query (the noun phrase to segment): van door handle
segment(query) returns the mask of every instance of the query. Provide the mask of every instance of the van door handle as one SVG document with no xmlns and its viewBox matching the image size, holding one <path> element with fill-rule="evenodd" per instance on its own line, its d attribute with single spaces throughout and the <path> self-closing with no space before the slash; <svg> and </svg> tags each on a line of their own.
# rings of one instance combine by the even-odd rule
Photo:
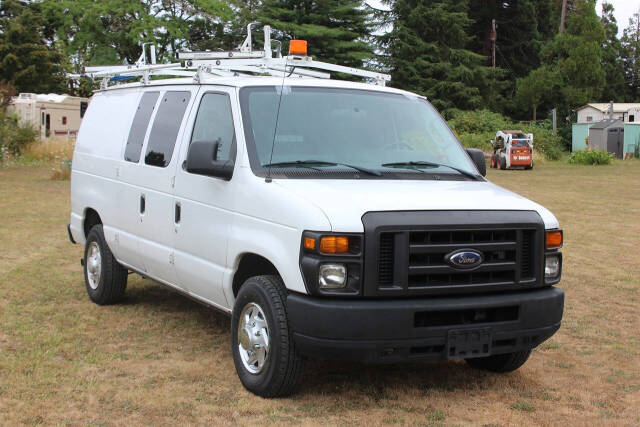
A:
<svg viewBox="0 0 640 427">
<path fill-rule="evenodd" d="M 179 202 L 176 202 L 175 205 L 174 216 L 174 220 L 176 224 L 179 224 L 181 219 L 181 206 Z"/>
<path fill-rule="evenodd" d="M 144 214 L 146 209 L 146 199 L 144 194 L 141 194 L 140 197 L 140 207 L 139 205 L 140 214 Z"/>
</svg>

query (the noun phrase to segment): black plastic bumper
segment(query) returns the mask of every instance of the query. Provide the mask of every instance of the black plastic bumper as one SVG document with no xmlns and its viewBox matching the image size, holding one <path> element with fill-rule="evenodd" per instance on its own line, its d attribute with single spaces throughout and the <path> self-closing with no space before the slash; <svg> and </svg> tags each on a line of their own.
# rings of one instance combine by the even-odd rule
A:
<svg viewBox="0 0 640 427">
<path fill-rule="evenodd" d="M 485 356 L 491 354 L 499 354 L 534 348 L 550 337 L 559 329 L 564 307 L 564 292 L 557 288 L 549 287 L 538 290 L 504 294 L 456 297 L 380 300 L 333 300 L 311 297 L 298 294 L 289 294 L 287 301 L 289 322 L 297 346 L 302 353 L 317 357 L 356 360 L 370 362 L 389 363 Z M 485 352 L 464 354 L 454 350 L 453 340 L 460 336 L 460 331 L 486 336 Z"/>
</svg>

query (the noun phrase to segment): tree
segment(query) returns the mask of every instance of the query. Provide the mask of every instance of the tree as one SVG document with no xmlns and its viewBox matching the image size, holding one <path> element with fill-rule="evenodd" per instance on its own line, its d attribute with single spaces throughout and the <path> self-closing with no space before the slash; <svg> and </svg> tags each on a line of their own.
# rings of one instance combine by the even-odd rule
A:
<svg viewBox="0 0 640 427">
<path fill-rule="evenodd" d="M 621 41 L 624 53 L 623 58 L 626 79 L 628 86 L 630 100 L 637 101 L 640 99 L 640 13 L 635 13 L 629 21 L 628 27 L 624 29 L 624 34 Z"/>
<path fill-rule="evenodd" d="M 227 21 L 213 21 L 209 19 L 199 18 L 194 19 L 189 28 L 188 44 L 190 49 L 195 50 L 234 50 L 243 42 L 247 35 L 247 25 L 254 22 L 258 21 L 258 15 L 262 6 L 262 0 L 229 0 L 229 5 L 232 11 L 232 18 Z"/>
<path fill-rule="evenodd" d="M 211 38 L 210 28 L 223 27 L 223 23 L 231 19 L 231 9 L 226 1 L 222 0 L 49 0 L 39 4 L 51 28 L 52 40 L 64 47 L 78 68 L 88 65 L 97 65 L 123 62 L 132 63 L 136 61 L 142 52 L 142 44 L 148 41 L 157 45 L 158 60 L 175 60 L 176 54 L 179 50 L 191 48 L 190 40 L 194 37 L 192 27 L 205 33 L 200 34 L 201 39 Z M 212 27 L 202 23 L 213 23 Z"/>
<path fill-rule="evenodd" d="M 65 81 L 63 64 L 65 58 L 56 48 L 45 43 L 43 34 L 44 28 L 44 23 L 34 6 L 28 3 L 15 0 L 5 0 L 0 5 L 0 81 L 9 82 L 19 92 L 34 92 L 41 93 L 65 91 Z"/>
<path fill-rule="evenodd" d="M 498 37 L 497 42 L 498 49 L 497 62 L 499 66 L 509 70 L 511 79 L 525 76 L 532 70 L 540 66 L 540 50 L 544 43 L 552 39 L 555 33 L 556 26 L 550 27 L 553 11 L 553 5 L 552 0 L 520 0 L 516 1 L 492 0 L 470 0 L 469 18 L 473 21 L 469 30 L 474 35 L 473 50 L 489 57 L 491 45 L 489 38 L 492 20 L 496 20 Z"/>
<path fill-rule="evenodd" d="M 276 38 L 281 38 L 285 41 L 296 38 L 304 39 L 308 41 L 309 54 L 325 61 L 353 67 L 362 67 L 366 61 L 374 56 L 373 49 L 368 40 L 371 32 L 370 13 L 361 0 L 264 0 L 258 16 L 260 22 L 272 26 L 275 30 Z M 286 43 L 283 47 L 285 54 L 287 48 Z"/>
<path fill-rule="evenodd" d="M 532 71 L 527 77 L 518 79 L 517 84 L 516 95 L 519 102 L 531 108 L 533 115 L 532 120 L 536 122 L 538 107 L 542 104 L 548 102 L 552 99 L 552 95 L 557 88 L 559 80 L 558 73 L 547 66 L 544 66 Z"/>
<path fill-rule="evenodd" d="M 451 115 L 457 109 L 463 110 L 480 108 L 484 103 L 480 88 L 486 85 L 490 70 L 484 65 L 486 58 L 469 50 L 471 38 L 467 32 L 471 24 L 468 14 L 468 1 L 428 0 L 396 0 L 392 7 L 393 29 L 382 39 L 387 48 L 386 65 L 390 68 L 393 85 L 425 95 L 441 111 L 446 115 Z"/>
<path fill-rule="evenodd" d="M 559 35 L 543 49 L 543 54 L 546 64 L 558 72 L 563 84 L 562 99 L 557 100 L 563 103 L 568 110 L 600 98 L 605 80 L 605 73 L 602 67 L 602 46 L 605 40 L 605 31 L 595 11 L 595 0 L 575 0 L 576 10 L 568 15 L 566 31 Z"/>
<path fill-rule="evenodd" d="M 605 76 L 605 83 L 600 99 L 606 102 L 613 100 L 624 101 L 627 95 L 625 80 L 625 69 L 621 59 L 623 54 L 622 49 L 622 45 L 617 36 L 618 32 L 617 22 L 614 15 L 614 8 L 611 3 L 603 2 L 601 20 L 605 33 L 605 38 L 602 47 L 602 58 L 601 62 Z"/>
</svg>

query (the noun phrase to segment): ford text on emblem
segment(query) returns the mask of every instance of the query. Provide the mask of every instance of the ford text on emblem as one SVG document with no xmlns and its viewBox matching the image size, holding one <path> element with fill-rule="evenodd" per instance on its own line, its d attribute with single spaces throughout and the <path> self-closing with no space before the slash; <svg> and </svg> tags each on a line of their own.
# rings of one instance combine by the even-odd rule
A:
<svg viewBox="0 0 640 427">
<path fill-rule="evenodd" d="M 479 266 L 483 261 L 483 254 L 477 251 L 469 249 L 459 250 L 451 253 L 445 256 L 445 261 L 454 267 L 463 269 L 472 268 Z"/>
</svg>

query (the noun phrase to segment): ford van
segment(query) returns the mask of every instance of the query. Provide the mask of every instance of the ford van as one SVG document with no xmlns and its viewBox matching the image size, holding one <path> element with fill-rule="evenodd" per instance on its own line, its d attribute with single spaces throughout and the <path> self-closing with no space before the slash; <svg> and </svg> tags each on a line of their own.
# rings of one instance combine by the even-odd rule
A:
<svg viewBox="0 0 640 427">
<path fill-rule="evenodd" d="M 345 359 L 370 363 L 393 363 L 438 360 L 465 360 L 471 367 L 499 373 L 514 371 L 526 362 L 533 349 L 560 329 L 565 294 L 558 287 L 562 265 L 562 232 L 555 216 L 542 206 L 486 181 L 483 152 L 464 149 L 443 119 L 425 97 L 381 85 L 319 78 L 285 64 L 283 77 L 197 71 L 194 77 L 165 78 L 104 87 L 94 94 L 79 131 L 72 164 L 70 239 L 84 246 L 83 269 L 88 298 L 100 305 L 116 303 L 124 297 L 129 272 L 138 274 L 230 315 L 230 347 L 238 376 L 248 390 L 266 398 L 294 393 L 307 357 Z"/>
</svg>

